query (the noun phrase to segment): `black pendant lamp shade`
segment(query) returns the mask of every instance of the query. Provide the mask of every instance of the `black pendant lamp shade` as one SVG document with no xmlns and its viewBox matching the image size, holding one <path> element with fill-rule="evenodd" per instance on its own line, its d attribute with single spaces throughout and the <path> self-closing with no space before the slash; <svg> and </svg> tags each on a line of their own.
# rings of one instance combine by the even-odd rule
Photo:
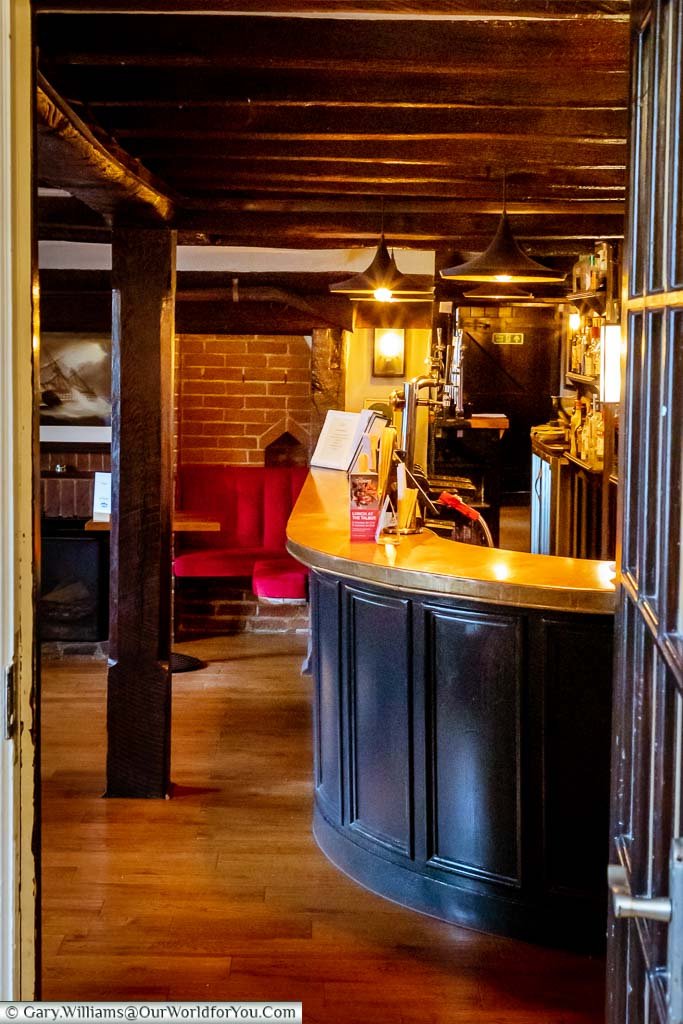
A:
<svg viewBox="0 0 683 1024">
<path fill-rule="evenodd" d="M 352 300 L 385 302 L 400 301 L 432 301 L 434 284 L 426 283 L 424 278 L 414 275 L 404 275 L 398 269 L 393 254 L 390 254 L 382 234 L 374 259 L 366 270 L 343 281 L 329 286 L 329 292 L 348 295 Z"/>
<path fill-rule="evenodd" d="M 544 266 L 527 256 L 517 242 L 511 230 L 506 212 L 503 211 L 495 236 L 486 250 L 465 263 L 441 271 L 441 277 L 446 279 L 479 282 L 524 283 L 563 281 L 566 274 Z"/>
<path fill-rule="evenodd" d="M 477 287 L 463 293 L 465 298 L 495 301 L 502 301 L 511 302 L 523 300 L 533 299 L 533 293 L 529 291 L 518 288 L 515 284 L 495 282 L 481 284 Z"/>
</svg>

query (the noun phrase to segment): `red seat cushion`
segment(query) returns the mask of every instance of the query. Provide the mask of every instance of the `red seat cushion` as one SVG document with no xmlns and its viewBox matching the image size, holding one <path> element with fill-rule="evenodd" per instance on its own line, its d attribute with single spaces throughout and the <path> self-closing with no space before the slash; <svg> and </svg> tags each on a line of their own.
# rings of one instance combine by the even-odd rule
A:
<svg viewBox="0 0 683 1024">
<path fill-rule="evenodd" d="M 254 566 L 253 573 L 253 590 L 258 597 L 263 598 L 286 600 L 305 600 L 307 596 L 307 582 L 308 570 L 300 563 L 287 555 L 277 558 L 257 561 Z"/>
<path fill-rule="evenodd" d="M 251 577 L 256 561 L 265 556 L 276 557 L 280 552 L 267 552 L 262 549 L 206 548 L 196 551 L 187 551 L 177 556 L 174 561 L 174 572 L 177 577 Z"/>
</svg>

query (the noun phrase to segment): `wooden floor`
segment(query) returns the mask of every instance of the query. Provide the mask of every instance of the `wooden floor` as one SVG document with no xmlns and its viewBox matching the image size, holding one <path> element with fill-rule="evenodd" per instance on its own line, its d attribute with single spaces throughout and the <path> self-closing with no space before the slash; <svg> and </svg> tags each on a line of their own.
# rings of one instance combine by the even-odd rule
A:
<svg viewBox="0 0 683 1024">
<path fill-rule="evenodd" d="M 208 669 L 176 677 L 174 688 L 173 800 L 166 801 L 102 800 L 105 739 L 103 724 L 105 667 L 97 664 L 51 663 L 43 672 L 43 857 L 44 999 L 302 999 L 306 1024 L 595 1024 L 602 1020 L 602 963 L 453 927 L 403 909 L 365 891 L 337 871 L 317 849 L 311 835 L 310 679 L 298 675 L 304 642 L 297 637 L 242 637 L 180 646 L 211 659 Z"/>
</svg>

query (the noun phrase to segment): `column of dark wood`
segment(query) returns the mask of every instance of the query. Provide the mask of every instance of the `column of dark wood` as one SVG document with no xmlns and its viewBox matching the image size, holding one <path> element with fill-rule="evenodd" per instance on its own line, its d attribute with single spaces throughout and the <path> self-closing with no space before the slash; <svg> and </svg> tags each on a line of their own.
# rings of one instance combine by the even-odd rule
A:
<svg viewBox="0 0 683 1024">
<path fill-rule="evenodd" d="M 173 359 L 176 233 L 165 230 L 122 227 L 113 231 L 113 330 L 112 505 L 110 607 L 110 659 L 107 706 L 107 797 L 164 797 L 169 793 L 171 698 L 169 660 L 171 636 L 171 567 Z"/>
</svg>

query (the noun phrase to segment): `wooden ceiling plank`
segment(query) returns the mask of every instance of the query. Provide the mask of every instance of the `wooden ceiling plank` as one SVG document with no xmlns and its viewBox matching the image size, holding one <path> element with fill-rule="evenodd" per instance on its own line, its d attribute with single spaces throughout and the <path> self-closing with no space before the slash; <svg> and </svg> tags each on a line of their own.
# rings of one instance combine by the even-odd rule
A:
<svg viewBox="0 0 683 1024">
<path fill-rule="evenodd" d="M 210 133 L 210 137 L 279 139 L 293 138 L 342 140 L 350 135 L 356 138 L 393 138 L 404 135 L 413 138 L 476 138 L 480 135 L 523 138 L 540 135 L 573 141 L 625 141 L 628 127 L 627 111 L 584 111 L 577 109 L 561 114 L 552 108 L 543 110 L 491 107 L 448 110 L 401 107 L 397 109 L 356 106 L 346 109 L 317 108 L 310 106 L 272 110 L 245 104 L 228 108 L 188 103 L 158 106 L 97 107 L 97 113 L 106 129 L 117 138 L 146 136 L 150 132 L 173 136 L 202 132 Z"/>
<path fill-rule="evenodd" d="M 413 216 L 455 216 L 475 217 L 479 214 L 497 218 L 501 211 L 502 203 L 500 196 L 494 200 L 449 199 L 445 200 L 429 199 L 395 200 L 389 203 L 379 204 L 377 197 L 342 199 L 331 197 L 325 200 L 300 198 L 286 199 L 215 199 L 211 209 L 218 214 L 241 214 L 250 215 L 283 214 L 308 215 L 323 218 L 345 214 L 361 216 L 375 215 L 382 204 L 388 229 L 392 217 Z M 579 203 L 564 200 L 518 202 L 508 197 L 506 205 L 509 216 L 522 224 L 538 216 L 573 217 L 597 214 L 618 214 L 622 201 L 589 200 Z M 202 200 L 190 200 L 184 204 L 184 210 L 203 209 Z"/>
<path fill-rule="evenodd" d="M 373 0 L 310 0 L 304 5 L 301 0 L 199 0 L 34 0 L 33 6 L 40 12 L 59 13 L 110 13 L 116 11 L 134 14 L 182 11 L 225 15 L 238 13 L 290 15 L 305 14 L 334 15 L 397 16 L 461 18 L 479 22 L 491 18 L 591 20 L 613 19 L 629 21 L 629 0 L 487 0 L 484 4 L 465 0 Z"/>
<path fill-rule="evenodd" d="M 354 214 L 350 213 L 310 214 L 297 212 L 284 214 L 221 211 L 214 206 L 209 210 L 179 210 L 174 224 L 179 230 L 214 231 L 224 233 L 237 240 L 247 236 L 260 238 L 261 244 L 276 245 L 302 239 L 324 239 L 356 237 L 358 244 L 372 244 L 378 233 L 378 227 L 367 213 Z M 410 245 L 437 239 L 444 240 L 455 237 L 485 240 L 484 247 L 492 237 L 498 221 L 498 214 L 459 214 L 449 218 L 441 214 L 393 214 L 388 217 L 385 212 L 385 231 L 387 239 L 397 244 L 404 242 Z M 593 214 L 580 213 L 570 214 L 532 214 L 523 218 L 512 218 L 513 229 L 519 239 L 540 237 L 563 238 L 621 236 L 623 232 L 623 216 L 620 212 Z"/>
<path fill-rule="evenodd" d="M 556 140 L 539 138 L 523 149 L 516 138 L 476 139 L 476 145 L 467 145 L 463 139 L 360 139 L 307 141 L 299 139 L 270 144 L 262 139 L 232 139 L 227 147 L 231 155 L 263 160 L 286 154 L 288 158 L 299 157 L 304 160 L 338 158 L 344 161 L 365 158 L 373 160 L 424 159 L 444 161 L 500 178 L 505 167 L 512 173 L 531 170 L 535 167 L 560 168 L 566 165 L 586 169 L 586 180 L 590 181 L 592 167 L 620 170 L 626 165 L 626 143 L 606 145 L 596 142 L 559 144 Z M 179 151 L 192 150 L 191 142 L 204 144 L 197 146 L 197 157 L 209 142 L 214 142 L 214 153 L 221 152 L 220 139 L 186 137 L 178 140 Z M 150 143 L 164 142 L 174 146 L 175 140 L 145 138 L 137 152 L 147 153 Z M 211 168 L 207 165 L 207 177 Z"/>
<path fill-rule="evenodd" d="M 368 73 L 355 67 L 353 77 L 344 72 L 334 74 L 331 69 L 308 71 L 253 69 L 245 68 L 235 71 L 226 68 L 200 67 L 184 73 L 179 69 L 157 68 L 71 66 L 51 61 L 49 53 L 41 52 L 42 67 L 50 69 L 48 76 L 70 102 L 81 97 L 93 102 L 135 102 L 142 99 L 187 103 L 193 102 L 314 103 L 337 102 L 388 104 L 429 104 L 436 101 L 483 106 L 491 105 L 522 106 L 544 104 L 564 111 L 573 108 L 625 108 L 628 100 L 628 76 L 626 65 L 615 61 L 614 68 L 604 71 L 583 67 L 581 74 L 577 74 L 575 64 L 566 59 L 560 60 L 551 77 L 528 62 L 514 74 L 496 74 L 493 67 L 485 74 L 470 74 L 466 67 L 451 65 L 447 80 L 441 73 L 405 76 Z"/>
<path fill-rule="evenodd" d="M 600 68 L 627 70 L 629 27 L 625 22 L 576 20 L 569 32 L 565 23 L 544 21 L 450 22 L 401 21 L 272 18 L 189 16 L 167 16 L 143 15 L 136 17 L 134 30 L 126 16 L 108 15 L 96 19 L 86 16 L 40 16 L 37 23 L 38 43 L 44 58 L 60 64 L 130 67 L 138 66 L 240 68 L 339 70 L 348 75 L 361 67 L 380 73 L 439 74 L 447 79 L 455 65 L 478 74 L 506 71 L 523 75 L 526 64 L 554 71 L 564 63 L 576 72 L 578 59 L 581 74 Z"/>
<path fill-rule="evenodd" d="M 222 198 L 236 196 L 257 200 L 260 195 L 272 197 L 286 194 L 292 200 L 298 195 L 303 205 L 313 196 L 334 196 L 339 195 L 362 198 L 372 194 L 377 207 L 380 195 L 384 199 L 399 198 L 461 198 L 468 194 L 460 190 L 455 191 L 449 182 L 407 183 L 402 179 L 395 182 L 387 181 L 356 182 L 350 180 L 311 182 L 297 187 L 295 183 L 287 184 L 286 188 L 274 185 L 266 180 L 250 182 L 248 189 L 243 183 L 234 187 L 218 185 L 214 187 L 200 186 L 192 188 L 192 198 L 209 205 Z M 598 190 L 584 189 L 572 204 L 577 211 L 585 201 L 604 200 L 606 196 L 614 203 L 624 202 L 625 187 L 614 186 L 609 189 Z M 518 192 L 521 202 L 540 202 L 547 198 L 548 203 L 552 202 L 552 196 L 545 196 L 543 192 Z M 562 191 L 558 189 L 558 195 L 563 195 Z"/>
<path fill-rule="evenodd" d="M 299 154 L 285 153 L 257 156 L 236 153 L 227 148 L 179 142 L 173 145 L 154 141 L 141 148 L 146 160 L 165 167 L 187 167 L 199 161 L 205 168 L 214 167 L 227 177 L 233 171 L 250 175 L 288 172 L 294 180 L 300 180 L 309 168 L 315 177 L 319 173 L 351 178 L 357 175 L 385 174 L 398 176 L 424 173 L 468 187 L 493 188 L 499 189 L 501 176 L 467 152 L 433 157 L 430 152 L 408 156 L 377 155 L 370 157 L 363 156 Z M 572 164 L 566 161 L 557 165 L 536 161 L 519 167 L 508 168 L 507 179 L 511 187 L 544 181 L 551 185 L 584 186 L 587 182 L 595 186 L 624 185 L 624 165 L 598 165 Z"/>
</svg>

